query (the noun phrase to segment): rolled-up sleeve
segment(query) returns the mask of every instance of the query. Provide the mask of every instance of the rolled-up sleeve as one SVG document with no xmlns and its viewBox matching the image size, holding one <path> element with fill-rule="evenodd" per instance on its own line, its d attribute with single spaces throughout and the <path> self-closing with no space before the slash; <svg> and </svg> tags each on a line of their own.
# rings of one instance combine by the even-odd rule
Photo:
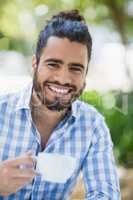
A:
<svg viewBox="0 0 133 200">
<path fill-rule="evenodd" d="M 120 192 L 119 181 L 117 173 L 115 161 L 113 153 L 113 144 L 110 135 L 109 131 L 103 118 L 100 118 L 96 120 L 96 121 L 92 131 L 92 138 L 90 147 L 86 156 L 84 160 L 82 169 L 84 182 L 85 186 L 86 192 L 85 200 L 119 200 L 121 199 Z"/>
</svg>

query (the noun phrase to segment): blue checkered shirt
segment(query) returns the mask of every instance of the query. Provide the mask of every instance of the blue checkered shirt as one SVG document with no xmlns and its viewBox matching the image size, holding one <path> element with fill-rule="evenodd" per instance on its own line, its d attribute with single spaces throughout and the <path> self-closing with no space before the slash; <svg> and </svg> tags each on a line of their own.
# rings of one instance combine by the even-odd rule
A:
<svg viewBox="0 0 133 200">
<path fill-rule="evenodd" d="M 72 104 L 71 115 L 67 116 L 64 120 L 60 122 L 53 132 L 43 152 L 52 153 L 56 153 L 71 156 L 77 159 L 76 167 L 71 177 L 64 183 L 54 183 L 42 180 L 39 175 L 34 178 L 33 182 L 28 184 L 17 192 L 6 197 L 0 196 L 0 200 L 64 200 L 69 199 L 79 176 L 80 172 L 82 172 L 86 191 L 85 200 L 119 200 L 120 196 L 119 183 L 112 149 L 113 147 L 109 131 L 104 121 L 104 118 L 91 106 L 78 100 Z M 39 132 L 32 121 L 30 108 L 29 104 L 31 96 L 31 92 L 32 84 L 25 89 L 15 94 L 5 95 L 0 98 L 0 159 L 1 161 L 19 156 L 31 149 L 36 156 L 41 150 L 41 141 Z"/>
</svg>

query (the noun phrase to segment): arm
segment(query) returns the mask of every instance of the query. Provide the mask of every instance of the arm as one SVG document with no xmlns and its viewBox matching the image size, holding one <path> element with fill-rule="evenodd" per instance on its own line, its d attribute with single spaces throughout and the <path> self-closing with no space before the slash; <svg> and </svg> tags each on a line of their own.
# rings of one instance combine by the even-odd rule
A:
<svg viewBox="0 0 133 200">
<path fill-rule="evenodd" d="M 82 170 L 83 172 L 83 177 L 86 190 L 86 195 L 85 200 L 115 200 L 119 200 L 121 199 L 120 195 L 119 182 L 118 177 L 116 171 L 116 167 L 114 158 L 113 153 L 113 146 L 108 128 L 107 128 L 103 118 L 102 119 L 98 119 L 95 123 L 94 127 L 92 131 L 92 140 L 91 145 L 88 151 L 88 153 L 84 161 Z"/>
</svg>

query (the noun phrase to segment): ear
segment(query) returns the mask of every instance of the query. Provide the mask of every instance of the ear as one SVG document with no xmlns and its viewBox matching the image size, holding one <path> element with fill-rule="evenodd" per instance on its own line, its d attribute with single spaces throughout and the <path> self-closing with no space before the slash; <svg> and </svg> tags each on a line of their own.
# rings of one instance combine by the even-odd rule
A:
<svg viewBox="0 0 133 200">
<path fill-rule="evenodd" d="M 33 55 L 32 58 L 32 69 L 34 73 L 37 67 L 37 60 L 35 55 Z"/>
<path fill-rule="evenodd" d="M 83 91 L 85 89 L 86 85 L 86 80 L 83 85 Z"/>
</svg>

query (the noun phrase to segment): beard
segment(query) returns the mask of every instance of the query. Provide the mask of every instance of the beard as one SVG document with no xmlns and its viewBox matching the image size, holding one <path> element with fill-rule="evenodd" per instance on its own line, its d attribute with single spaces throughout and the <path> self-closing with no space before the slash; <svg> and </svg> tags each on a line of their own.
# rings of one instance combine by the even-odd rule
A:
<svg viewBox="0 0 133 200">
<path fill-rule="evenodd" d="M 70 86 L 71 90 L 69 91 L 70 93 L 70 98 L 68 99 L 63 96 L 59 96 L 61 97 L 55 95 L 54 99 L 51 100 L 48 96 L 45 91 L 45 86 L 49 85 L 47 84 L 51 84 L 62 85 L 56 81 L 44 81 L 41 85 L 38 80 L 38 74 L 36 69 L 33 79 L 33 86 L 32 90 L 34 90 L 39 100 L 39 104 L 35 105 L 32 106 L 36 106 L 35 107 L 43 105 L 47 107 L 47 109 L 48 109 L 52 111 L 63 111 L 63 110 L 71 108 L 71 104 L 80 96 L 84 88 L 83 86 L 79 91 L 75 85 L 65 84 L 61 86 L 67 87 L 69 88 Z"/>
</svg>

